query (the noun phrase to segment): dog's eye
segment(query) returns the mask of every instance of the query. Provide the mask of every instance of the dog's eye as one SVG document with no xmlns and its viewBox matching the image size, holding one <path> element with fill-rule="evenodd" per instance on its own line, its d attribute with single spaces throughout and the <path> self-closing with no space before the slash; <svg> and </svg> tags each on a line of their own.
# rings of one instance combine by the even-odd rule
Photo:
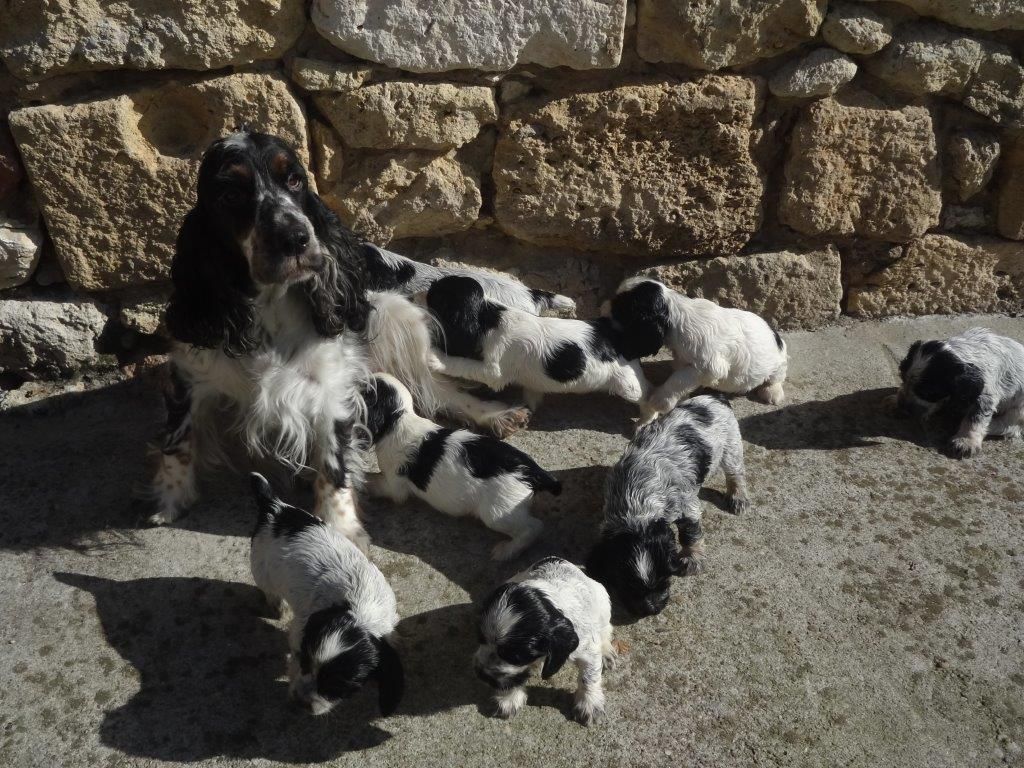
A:
<svg viewBox="0 0 1024 768">
<path fill-rule="evenodd" d="M 242 202 L 243 196 L 239 190 L 235 189 L 229 189 L 221 194 L 221 201 L 229 205 L 237 205 Z"/>
<path fill-rule="evenodd" d="M 303 180 L 300 174 L 296 173 L 293 173 L 288 176 L 286 183 L 289 190 L 293 191 L 297 191 L 303 186 Z"/>
</svg>

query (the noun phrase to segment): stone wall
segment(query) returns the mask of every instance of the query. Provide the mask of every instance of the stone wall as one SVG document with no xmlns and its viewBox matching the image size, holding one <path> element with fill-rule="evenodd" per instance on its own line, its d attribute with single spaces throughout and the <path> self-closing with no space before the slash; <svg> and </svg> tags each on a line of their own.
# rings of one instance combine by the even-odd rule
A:
<svg viewBox="0 0 1024 768">
<path fill-rule="evenodd" d="M 683 291 L 758 311 L 784 329 L 818 327 L 839 317 L 978 311 L 1020 312 L 1024 302 L 1024 15 L 1018 2 L 781 0 L 435 0 L 212 0 L 196 3 L 55 1 L 0 5 L 0 383 L 123 365 L 162 348 L 160 320 L 176 228 L 193 201 L 195 172 L 207 143 L 242 123 L 286 137 L 312 165 L 319 192 L 344 220 L 373 241 L 422 260 L 481 264 L 515 272 L 532 284 L 577 296 L 587 315 L 623 275 L 652 271 Z"/>
</svg>

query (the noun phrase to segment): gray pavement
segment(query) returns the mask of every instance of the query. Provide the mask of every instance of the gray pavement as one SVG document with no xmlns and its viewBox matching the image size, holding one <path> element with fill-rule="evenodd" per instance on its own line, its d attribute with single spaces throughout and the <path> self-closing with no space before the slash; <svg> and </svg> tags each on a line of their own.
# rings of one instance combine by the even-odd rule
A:
<svg viewBox="0 0 1024 768">
<path fill-rule="evenodd" d="M 787 336 L 792 358 L 787 405 L 778 410 L 738 398 L 753 509 L 739 518 L 721 511 L 722 478 L 712 480 L 704 502 L 710 569 L 701 577 L 675 580 L 671 604 L 662 615 L 616 628 L 630 648 L 629 661 L 607 677 L 608 720 L 588 730 L 568 719 L 574 679 L 568 668 L 550 681 L 532 683 L 528 707 L 513 721 L 490 719 L 487 690 L 472 677 L 468 661 L 475 642 L 473 601 L 519 568 L 548 553 L 581 559 L 596 534 L 605 471 L 622 450 L 633 414 L 625 404 L 604 398 L 551 398 L 515 442 L 565 481 L 561 498 L 539 497 L 536 508 L 548 527 L 540 543 L 513 565 L 493 564 L 486 556 L 498 537 L 472 521 L 450 519 L 426 509 L 368 505 L 373 555 L 398 595 L 409 691 L 397 715 L 375 720 L 372 690 L 316 721 L 288 706 L 284 677 L 286 645 L 282 625 L 265 619 L 246 562 L 254 511 L 241 474 L 223 473 L 206 479 L 203 500 L 175 527 L 151 530 L 138 525 L 146 507 L 131 496 L 146 481 L 145 445 L 158 432 L 161 408 L 151 385 L 139 382 L 56 396 L 0 412 L 0 766 L 247 765 L 323 763 L 359 766 L 950 766 L 1024 765 L 1024 524 L 1023 445 L 990 440 L 979 458 L 959 463 L 930 448 L 915 425 L 883 414 L 878 403 L 895 386 L 897 361 L 911 340 L 944 335 L 979 323 L 1024 340 L 1024 319 L 956 317 L 855 324 Z M 665 364 L 652 365 L 652 378 L 665 375 Z"/>
</svg>

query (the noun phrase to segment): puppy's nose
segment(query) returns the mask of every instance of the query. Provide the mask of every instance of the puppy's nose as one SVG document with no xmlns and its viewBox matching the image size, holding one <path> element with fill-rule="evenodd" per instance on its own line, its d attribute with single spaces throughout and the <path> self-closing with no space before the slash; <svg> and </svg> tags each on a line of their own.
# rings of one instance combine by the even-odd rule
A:
<svg viewBox="0 0 1024 768">
<path fill-rule="evenodd" d="M 293 255 L 301 253 L 306 249 L 310 241 L 310 235 L 305 227 L 292 227 L 281 233 L 280 240 L 280 245 L 283 251 L 288 254 Z"/>
</svg>

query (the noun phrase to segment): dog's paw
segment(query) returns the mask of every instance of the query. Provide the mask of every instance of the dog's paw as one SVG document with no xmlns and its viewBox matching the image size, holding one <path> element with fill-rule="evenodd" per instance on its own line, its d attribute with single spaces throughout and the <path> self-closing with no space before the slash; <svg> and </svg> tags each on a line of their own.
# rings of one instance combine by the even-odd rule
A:
<svg viewBox="0 0 1024 768">
<path fill-rule="evenodd" d="M 516 715 L 525 705 L 528 696 L 523 688 L 516 688 L 508 691 L 497 694 L 494 699 L 496 708 L 493 716 L 503 719 L 508 719 Z"/>
<path fill-rule="evenodd" d="M 526 408 L 512 408 L 505 411 L 500 415 L 494 418 L 491 424 L 491 428 L 494 435 L 501 439 L 508 437 L 515 433 L 524 429 L 528 426 L 530 420 L 531 414 L 530 410 Z"/>
<path fill-rule="evenodd" d="M 588 727 L 594 724 L 601 722 L 605 716 L 605 710 L 603 705 L 590 705 L 583 702 L 578 702 L 574 705 L 572 714 L 574 719 L 581 724 Z"/>
<path fill-rule="evenodd" d="M 951 441 L 949 445 L 949 450 L 952 456 L 959 459 L 969 458 L 978 454 L 981 449 L 981 441 L 975 440 L 968 438 L 956 438 Z"/>
<path fill-rule="evenodd" d="M 164 505 L 156 512 L 150 515 L 146 520 L 149 525 L 154 526 L 161 526 L 170 524 L 174 522 L 182 516 L 182 511 L 173 505 Z"/>
<path fill-rule="evenodd" d="M 427 366 L 429 370 L 435 373 L 444 373 L 445 369 L 445 365 L 441 359 L 434 353 L 429 353 L 427 360 Z"/>
<path fill-rule="evenodd" d="M 695 576 L 703 574 L 707 568 L 705 552 L 701 549 L 691 551 L 682 555 L 682 567 L 681 574 L 685 576 Z"/>
<path fill-rule="evenodd" d="M 727 507 L 729 512 L 735 515 L 740 515 L 749 510 L 749 499 L 745 496 L 734 495 L 727 498 Z"/>
<path fill-rule="evenodd" d="M 1020 425 L 1014 425 L 1003 431 L 1002 436 L 1005 441 L 1018 441 L 1022 439 L 1022 429 Z"/>
</svg>

